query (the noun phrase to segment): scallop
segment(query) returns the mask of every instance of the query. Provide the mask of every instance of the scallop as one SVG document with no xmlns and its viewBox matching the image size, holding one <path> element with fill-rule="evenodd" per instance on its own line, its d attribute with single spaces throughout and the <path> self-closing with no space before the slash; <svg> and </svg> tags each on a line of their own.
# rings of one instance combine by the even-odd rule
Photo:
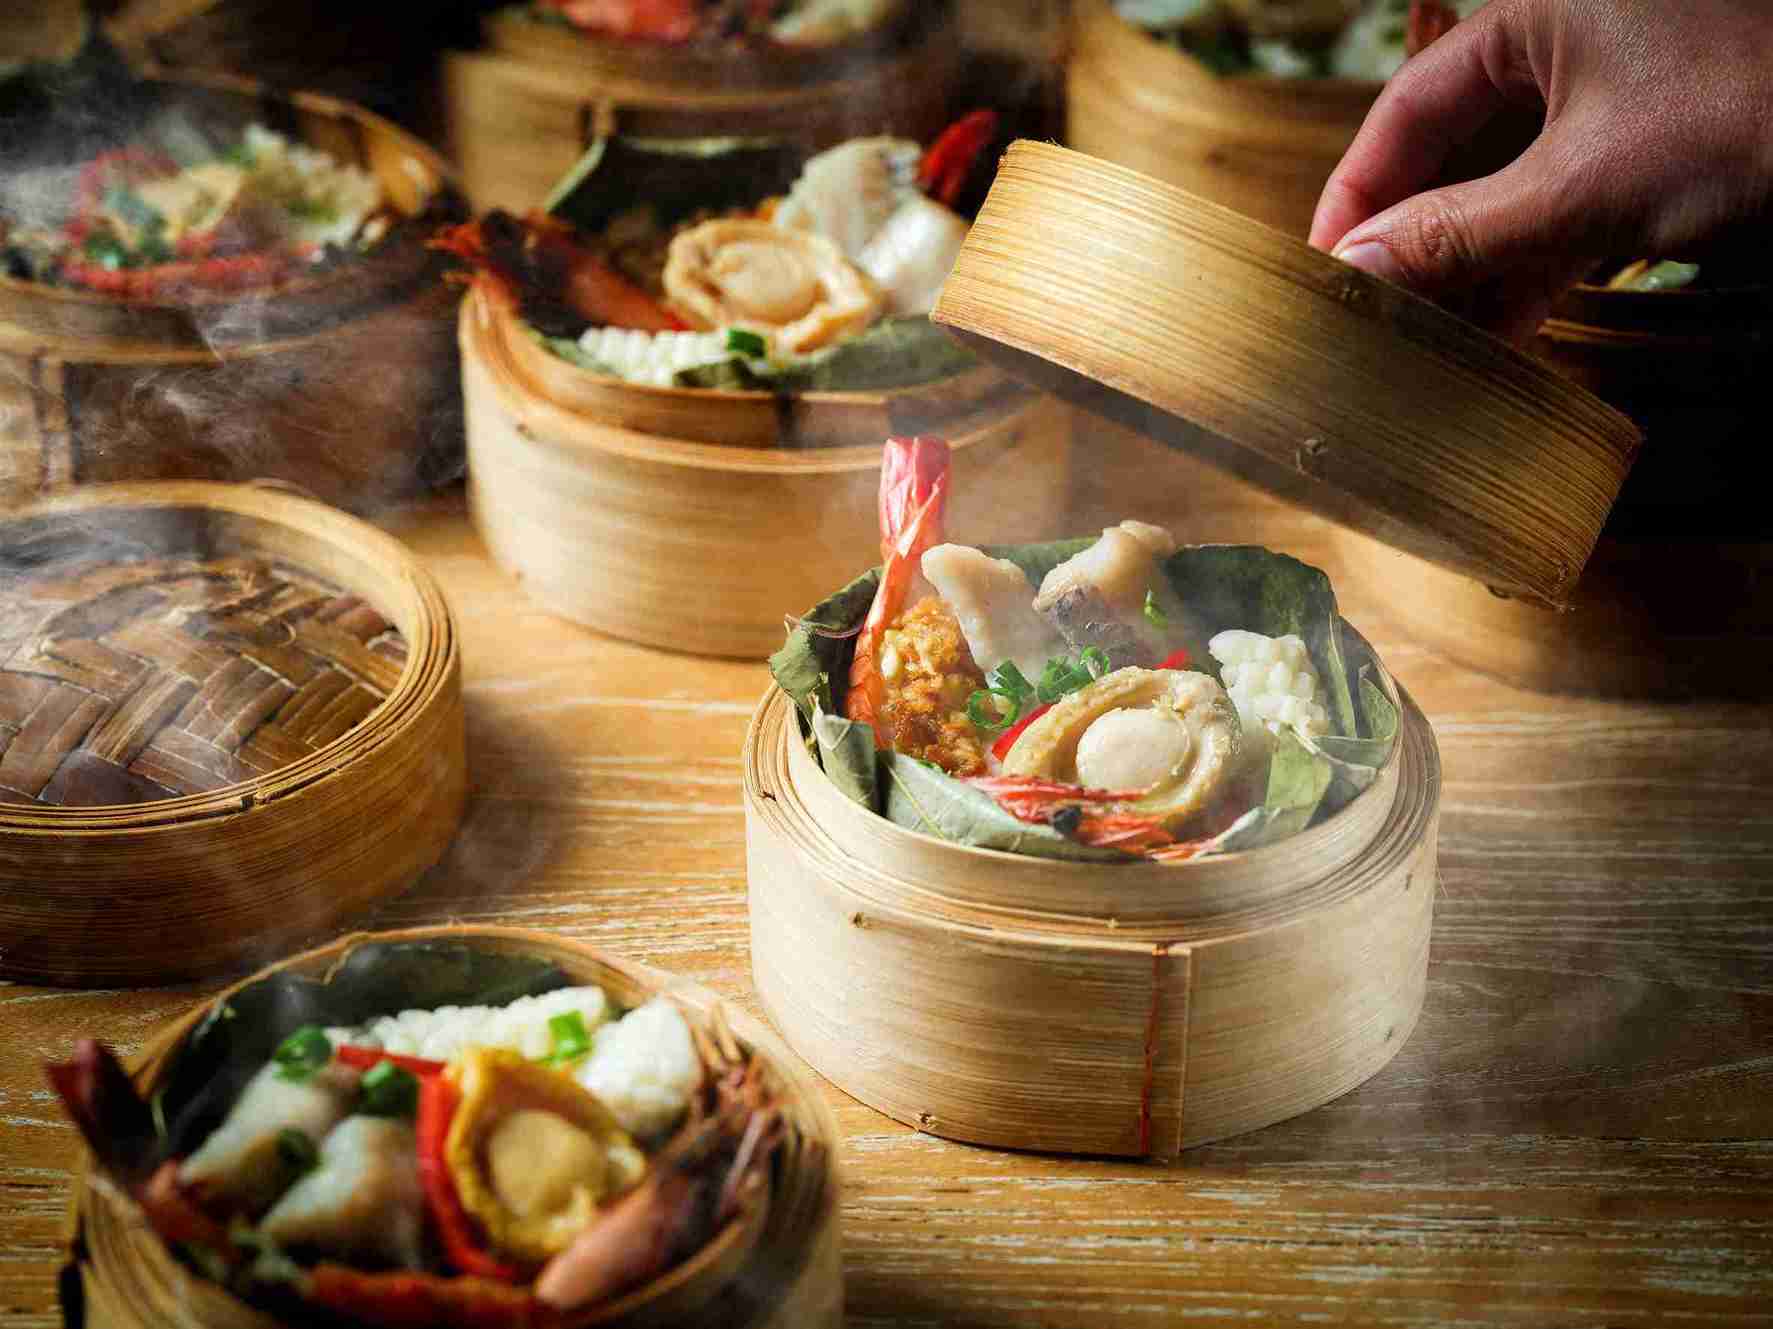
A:
<svg viewBox="0 0 1773 1329">
<path fill-rule="evenodd" d="M 1204 820 L 1224 796 L 1236 792 L 1244 730 L 1231 700 L 1216 681 L 1200 672 L 1125 668 L 1109 674 L 1059 702 L 1024 731 L 1004 759 L 1004 774 L 1044 778 L 1092 788 L 1129 792 L 1129 811 L 1158 820 L 1174 834 Z"/>
<path fill-rule="evenodd" d="M 674 309 L 703 330 L 734 326 L 766 335 L 776 354 L 804 354 L 866 329 L 881 312 L 885 300 L 872 279 L 851 263 L 831 240 L 808 232 L 785 229 L 765 222 L 718 220 L 702 224 L 678 236 L 670 246 L 663 280 L 668 298 Z"/>
</svg>

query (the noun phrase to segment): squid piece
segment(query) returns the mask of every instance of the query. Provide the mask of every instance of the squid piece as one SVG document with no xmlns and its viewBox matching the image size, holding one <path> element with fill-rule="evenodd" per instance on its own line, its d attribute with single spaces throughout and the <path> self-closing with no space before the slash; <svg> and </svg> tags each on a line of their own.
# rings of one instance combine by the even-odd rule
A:
<svg viewBox="0 0 1773 1329">
<path fill-rule="evenodd" d="M 928 551 L 921 560 L 922 573 L 955 614 L 975 663 L 987 674 L 1006 660 L 1013 661 L 1026 678 L 1038 679 L 1046 661 L 1063 650 L 1063 641 L 1050 623 L 1032 608 L 1028 578 L 1012 561 L 991 558 L 976 548 L 946 543 Z"/>
<path fill-rule="evenodd" d="M 812 157 L 772 218 L 779 228 L 812 232 L 830 239 L 853 263 L 904 202 L 918 195 L 916 177 L 924 150 L 914 141 L 885 137 L 852 140 Z"/>
<path fill-rule="evenodd" d="M 969 230 L 968 222 L 943 204 L 921 195 L 905 201 L 870 239 L 856 258 L 857 265 L 875 281 L 886 298 L 887 312 L 896 316 L 922 316 L 930 314 L 942 287 L 953 268 Z"/>
<path fill-rule="evenodd" d="M 885 301 L 872 279 L 848 261 L 837 246 L 822 236 L 752 221 L 710 221 L 678 236 L 670 246 L 663 280 L 670 303 L 701 330 L 737 326 L 767 336 L 776 354 L 799 354 L 813 351 L 866 328 L 880 313 Z"/>
<path fill-rule="evenodd" d="M 1130 520 L 1105 530 L 1099 541 L 1052 570 L 1043 581 L 1033 605 L 1077 651 L 1094 646 L 1106 654 L 1113 669 L 1134 666 L 1153 667 L 1168 655 L 1168 636 L 1159 623 L 1183 623 L 1185 615 L 1159 563 L 1178 548 L 1175 538 L 1162 527 Z M 1155 614 L 1145 612 L 1148 596 Z"/>
<path fill-rule="evenodd" d="M 180 1167 L 177 1181 L 201 1198 L 207 1208 L 258 1214 L 273 1202 L 289 1181 L 289 1170 L 280 1158 L 279 1137 L 286 1131 L 298 1131 L 312 1141 L 322 1140 L 353 1108 L 360 1073 L 334 1062 L 300 1079 L 287 1078 L 275 1063 L 269 1064 L 250 1081 L 226 1119 Z"/>
<path fill-rule="evenodd" d="M 321 1144 L 318 1164 L 291 1187 L 260 1222 L 260 1231 L 285 1247 L 314 1251 L 330 1257 L 415 1269 L 422 1267 L 423 1200 L 413 1126 L 402 1120 L 355 1114 L 330 1131 Z"/>
</svg>

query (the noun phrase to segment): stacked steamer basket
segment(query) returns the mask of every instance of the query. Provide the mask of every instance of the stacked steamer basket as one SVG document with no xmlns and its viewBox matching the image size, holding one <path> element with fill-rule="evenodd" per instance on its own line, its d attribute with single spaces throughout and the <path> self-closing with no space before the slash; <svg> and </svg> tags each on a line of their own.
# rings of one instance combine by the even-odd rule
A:
<svg viewBox="0 0 1773 1329">
<path fill-rule="evenodd" d="M 449 320 L 453 299 L 425 242 L 431 228 L 462 208 L 446 163 L 417 140 L 373 114 L 319 95 L 269 96 L 255 83 L 217 75 L 150 81 L 143 96 L 157 109 L 176 109 L 182 121 L 235 137 L 255 122 L 372 172 L 400 220 L 367 253 L 272 287 L 142 299 L 0 275 L 0 503 L 13 504 L 75 485 L 141 479 L 278 479 L 298 484 L 327 501 L 360 510 L 418 490 L 455 469 L 454 353 Z"/>
<path fill-rule="evenodd" d="M 780 1106 L 786 1127 L 764 1194 L 682 1264 L 610 1301 L 557 1320 L 565 1327 L 717 1323 L 739 1329 L 837 1329 L 843 1318 L 837 1210 L 836 1125 L 819 1086 L 769 1031 L 692 983 L 583 945 L 541 933 L 489 928 L 441 927 L 354 937 L 284 962 L 199 1007 L 153 1039 L 132 1075 L 145 1095 L 165 1085 L 174 1060 L 184 1042 L 214 1010 L 252 984 L 271 977 L 323 979 L 372 945 L 468 947 L 484 955 L 553 963 L 571 985 L 598 985 L 624 1009 L 663 995 L 673 1000 L 692 1023 L 761 1061 L 767 1090 Z M 235 1329 L 286 1322 L 254 1310 L 177 1259 L 115 1187 L 107 1183 L 87 1160 L 76 1179 L 73 1199 L 74 1261 L 90 1323 L 119 1327 L 176 1324 L 202 1329 Z"/>
<path fill-rule="evenodd" d="M 403 889 L 440 858 L 461 815 L 466 786 L 457 638 L 438 587 L 395 540 L 332 508 L 258 487 L 166 482 L 94 487 L 6 514 L 0 531 L 0 934 L 7 938 L 0 975 L 12 981 L 90 985 L 157 983 L 204 976 L 254 961 Z"/>
<path fill-rule="evenodd" d="M 782 693 L 771 691 L 752 722 L 745 763 L 754 976 L 763 1002 L 792 1045 L 842 1088 L 895 1117 L 942 1135 L 1007 1147 L 1167 1157 L 1190 1145 L 1275 1122 L 1343 1093 L 1380 1068 L 1406 1039 L 1422 1003 L 1434 889 L 1440 774 L 1434 735 L 1418 709 L 1379 669 L 1379 682 L 1399 711 L 1398 739 L 1371 785 L 1325 822 L 1279 843 L 1177 865 L 1048 861 L 960 846 L 911 830 L 852 803 L 819 768 Z M 1227 211 L 1125 169 L 1046 145 L 1012 146 L 934 315 L 1025 376 L 1081 405 L 1441 564 L 1556 602 L 1573 586 L 1627 471 L 1638 437 L 1628 421 L 1541 367 L 1418 299 Z M 1345 650 L 1363 645 L 1343 624 Z"/>
<path fill-rule="evenodd" d="M 532 209 L 595 140 L 612 136 L 673 140 L 757 136 L 790 138 L 812 150 L 867 133 L 895 133 L 923 141 L 940 129 L 947 118 L 960 56 L 951 3 L 903 0 L 876 30 L 833 47 L 818 49 L 732 44 L 706 49 L 593 35 L 538 18 L 532 5 L 517 5 L 496 11 L 485 20 L 485 50 L 445 56 L 443 74 L 447 144 L 477 208 Z"/>
<path fill-rule="evenodd" d="M 879 389 L 655 386 L 577 363 L 546 347 L 518 309 L 478 279 L 462 304 L 459 323 L 472 517 L 493 558 L 546 610 L 627 640 L 697 654 L 761 659 L 780 644 L 783 616 L 801 611 L 877 554 L 876 496 L 882 439 L 895 435 L 939 433 L 953 443 L 961 517 L 995 540 L 1030 538 L 1052 529 L 1067 500 L 1069 417 L 1057 404 L 956 353 L 948 340 L 914 317 L 925 347 L 939 346 L 930 377 L 887 375 Z M 615 141 L 556 191 L 556 213 L 585 217 L 641 202 L 632 172 L 611 170 Z M 798 146 L 751 148 L 780 156 L 784 189 L 802 167 Z M 705 182 L 718 168 L 719 157 L 697 162 L 695 179 Z M 609 173 L 613 201 L 599 194 L 599 172 Z"/>
<path fill-rule="evenodd" d="M 1532 349 L 1542 360 L 1635 418 L 1647 437 L 1643 456 L 1564 615 L 1416 561 L 1352 533 L 1339 534 L 1339 552 L 1351 573 L 1381 585 L 1406 582 L 1416 588 L 1411 596 L 1392 600 L 1390 614 L 1402 628 L 1440 654 L 1515 685 L 1535 690 L 1615 696 L 1759 696 L 1773 658 L 1773 609 L 1763 591 L 1773 551 L 1763 505 L 1741 494 L 1740 469 L 1764 433 L 1754 392 L 1773 361 L 1773 292 L 1765 284 L 1655 292 L 1578 286 L 1540 330 Z"/>
<path fill-rule="evenodd" d="M 1286 78 L 1261 74 L 1220 75 L 1201 61 L 1120 17 L 1109 0 L 1077 0 L 1067 92 L 1067 142 L 1076 149 L 1131 167 L 1300 236 L 1306 235 L 1323 185 L 1353 139 L 1381 87 L 1377 81 L 1328 77 Z"/>
<path fill-rule="evenodd" d="M 320 92 L 370 106 L 410 124 L 430 111 L 428 100 L 433 91 L 437 45 L 436 16 L 420 28 L 396 7 L 368 7 L 331 0 L 304 7 L 303 22 L 291 25 L 287 8 L 270 0 L 125 0 L 111 9 L 103 24 L 104 33 L 134 63 L 169 70 L 249 75 L 275 88 Z"/>
</svg>

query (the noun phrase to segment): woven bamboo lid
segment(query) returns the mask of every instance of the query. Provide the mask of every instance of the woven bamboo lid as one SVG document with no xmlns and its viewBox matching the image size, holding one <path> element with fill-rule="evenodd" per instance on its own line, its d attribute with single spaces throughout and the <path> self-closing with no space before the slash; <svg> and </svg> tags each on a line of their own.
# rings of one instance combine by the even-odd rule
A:
<svg viewBox="0 0 1773 1329">
<path fill-rule="evenodd" d="M 1405 290 L 1370 277 L 1271 228 L 1123 167 L 1047 144 L 1020 142 L 1012 146 L 932 315 L 1019 376 L 1173 447 L 1193 453 L 1295 502 L 1512 595 L 1558 607 L 1566 604 L 1637 452 L 1640 434 L 1627 418 L 1512 348 Z"/>
</svg>

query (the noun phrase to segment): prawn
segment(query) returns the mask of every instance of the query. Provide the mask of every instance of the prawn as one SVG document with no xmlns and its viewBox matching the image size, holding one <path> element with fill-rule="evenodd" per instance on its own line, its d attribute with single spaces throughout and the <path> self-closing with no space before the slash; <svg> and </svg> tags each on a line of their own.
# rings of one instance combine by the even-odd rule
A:
<svg viewBox="0 0 1773 1329">
<path fill-rule="evenodd" d="M 885 680 L 880 671 L 880 654 L 886 630 L 906 608 L 920 571 L 922 554 L 943 541 L 951 453 L 945 440 L 931 436 L 889 438 L 885 445 L 878 496 L 883 562 L 876 594 L 856 640 L 844 710 L 848 719 L 873 727 L 878 747 L 890 747 L 890 736 L 882 729 L 881 714 L 885 704 Z"/>
</svg>

